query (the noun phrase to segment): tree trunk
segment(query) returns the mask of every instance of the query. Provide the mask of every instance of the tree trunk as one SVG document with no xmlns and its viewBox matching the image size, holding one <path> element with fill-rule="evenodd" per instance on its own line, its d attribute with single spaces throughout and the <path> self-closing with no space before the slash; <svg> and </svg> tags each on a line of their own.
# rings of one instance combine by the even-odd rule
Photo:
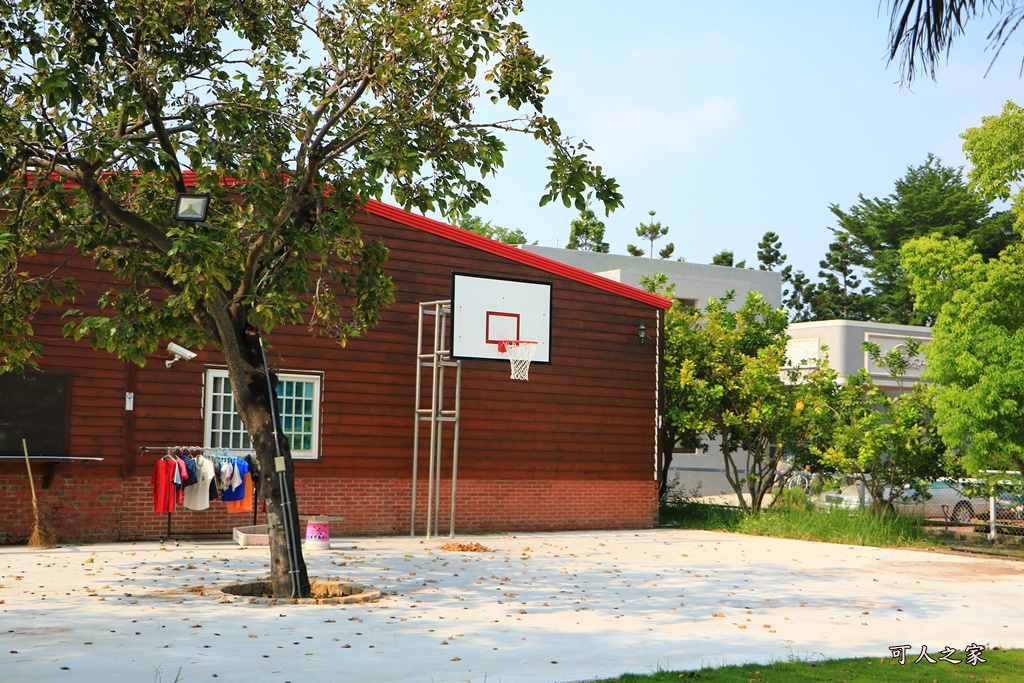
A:
<svg viewBox="0 0 1024 683">
<path fill-rule="evenodd" d="M 781 458 L 781 450 L 776 450 L 774 455 L 770 455 L 770 446 L 762 436 L 751 442 L 748 446 L 748 485 L 750 489 L 752 499 L 751 504 L 752 511 L 759 512 L 763 509 L 765 496 L 774 489 L 777 479 L 778 464 Z"/>
<path fill-rule="evenodd" d="M 231 377 L 237 411 L 243 420 L 255 451 L 260 473 L 259 499 L 265 502 L 270 550 L 271 582 L 274 598 L 307 597 L 310 589 L 307 569 L 302 552 L 297 503 L 295 495 L 293 463 L 289 443 L 281 431 L 276 411 L 271 412 L 271 401 L 258 338 L 252 333 L 243 350 L 245 374 L 240 386 L 236 386 L 235 377 Z M 283 473 L 277 472 L 276 461 L 279 452 L 274 441 L 276 417 L 278 444 L 285 468 Z M 276 386 L 276 376 L 270 379 Z"/>
<path fill-rule="evenodd" d="M 661 429 L 662 466 L 659 475 L 659 500 L 663 500 L 668 492 L 668 480 L 669 470 L 672 463 L 676 440 L 677 439 L 675 430 L 668 423 L 666 418 Z"/>
<path fill-rule="evenodd" d="M 749 512 L 750 510 L 745 498 L 744 485 L 746 479 L 741 479 L 733 455 L 733 451 L 728 431 L 720 425 L 719 430 L 721 448 L 723 453 L 725 474 L 727 481 L 737 496 L 739 505 L 742 511 Z M 749 477 L 749 471 L 746 476 Z"/>
<path fill-rule="evenodd" d="M 268 410 L 266 428 L 259 430 L 250 430 L 251 436 L 258 431 L 260 443 L 254 437 L 253 442 L 261 473 L 260 490 L 260 499 L 266 502 L 266 517 L 270 544 L 271 568 L 271 579 L 274 597 L 308 597 L 310 590 L 308 574 L 302 551 L 297 502 L 295 495 L 293 463 L 287 441 L 283 436 L 279 436 L 285 467 L 283 475 L 276 471 L 275 464 L 277 454 L 273 441 L 273 433 Z M 292 546 L 289 550 L 289 537 Z"/>
</svg>

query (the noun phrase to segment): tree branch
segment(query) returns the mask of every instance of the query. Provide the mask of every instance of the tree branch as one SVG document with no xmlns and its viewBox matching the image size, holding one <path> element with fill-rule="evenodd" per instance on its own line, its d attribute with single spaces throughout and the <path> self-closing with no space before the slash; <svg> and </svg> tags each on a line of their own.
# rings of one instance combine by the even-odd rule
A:
<svg viewBox="0 0 1024 683">
<path fill-rule="evenodd" d="M 310 149 L 314 151 L 319 150 L 327 133 L 335 127 L 338 123 L 362 97 L 372 78 L 372 71 L 366 71 L 360 79 L 358 85 L 346 101 L 327 121 L 322 127 L 310 145 Z M 321 104 L 317 111 L 317 119 L 325 109 L 329 100 L 326 98 Z"/>
<path fill-rule="evenodd" d="M 110 25 L 107 32 L 120 54 L 121 59 L 128 69 L 129 79 L 142 104 L 148 113 L 155 137 L 165 155 L 164 166 L 173 176 L 177 192 L 182 193 L 187 192 L 182 172 L 173 143 L 164 125 L 157 94 L 139 73 L 138 66 L 144 56 L 144 49 L 138 29 L 134 34 L 132 49 L 125 45 L 122 32 L 115 30 L 120 27 Z"/>
<path fill-rule="evenodd" d="M 109 196 L 92 174 L 71 172 L 67 169 L 54 169 L 58 175 L 81 186 L 89 199 L 90 205 L 98 212 L 134 231 L 142 239 L 150 243 L 162 253 L 167 254 L 173 246 L 172 240 L 153 223 L 133 212 L 125 210 Z"/>
</svg>

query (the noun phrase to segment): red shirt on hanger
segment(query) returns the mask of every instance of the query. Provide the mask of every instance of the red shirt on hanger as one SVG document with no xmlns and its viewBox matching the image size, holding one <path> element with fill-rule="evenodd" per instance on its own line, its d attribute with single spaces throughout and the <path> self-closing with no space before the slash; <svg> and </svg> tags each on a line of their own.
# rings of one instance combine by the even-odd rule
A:
<svg viewBox="0 0 1024 683">
<path fill-rule="evenodd" d="M 150 480 L 152 487 L 153 494 L 154 512 L 161 513 L 169 513 L 175 510 L 175 497 L 174 474 L 178 467 L 176 461 L 170 458 L 161 458 L 156 464 Z"/>
</svg>

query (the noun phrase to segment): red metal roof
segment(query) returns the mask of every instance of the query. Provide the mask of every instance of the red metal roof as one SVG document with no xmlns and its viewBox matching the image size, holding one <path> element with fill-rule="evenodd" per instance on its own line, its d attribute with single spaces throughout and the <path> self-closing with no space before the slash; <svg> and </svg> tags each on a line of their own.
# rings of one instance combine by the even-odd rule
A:
<svg viewBox="0 0 1024 683">
<path fill-rule="evenodd" d="M 560 276 L 662 309 L 668 309 L 672 302 L 665 298 L 560 262 L 503 243 L 423 216 L 410 213 L 398 207 L 371 200 L 366 205 L 367 212 L 462 244 Z"/>
</svg>

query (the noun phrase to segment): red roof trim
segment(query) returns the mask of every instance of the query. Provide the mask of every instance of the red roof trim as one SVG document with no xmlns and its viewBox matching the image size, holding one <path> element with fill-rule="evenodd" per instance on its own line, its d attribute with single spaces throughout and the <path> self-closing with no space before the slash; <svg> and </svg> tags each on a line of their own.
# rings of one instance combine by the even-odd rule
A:
<svg viewBox="0 0 1024 683">
<path fill-rule="evenodd" d="M 365 207 L 367 212 L 399 223 L 420 230 L 556 275 L 649 305 L 664 310 L 671 308 L 671 300 L 595 274 L 503 243 L 423 216 L 410 213 L 400 208 L 370 199 Z M 196 179 L 195 172 L 185 170 L 182 174 L 185 187 L 194 187 Z M 238 184 L 234 178 L 225 177 L 220 180 L 226 185 Z"/>
<path fill-rule="evenodd" d="M 671 301 L 665 298 L 560 262 L 503 243 L 426 217 L 410 213 L 398 207 L 371 200 L 365 206 L 367 212 L 459 243 L 563 277 L 664 310 L 670 309 Z"/>
</svg>

